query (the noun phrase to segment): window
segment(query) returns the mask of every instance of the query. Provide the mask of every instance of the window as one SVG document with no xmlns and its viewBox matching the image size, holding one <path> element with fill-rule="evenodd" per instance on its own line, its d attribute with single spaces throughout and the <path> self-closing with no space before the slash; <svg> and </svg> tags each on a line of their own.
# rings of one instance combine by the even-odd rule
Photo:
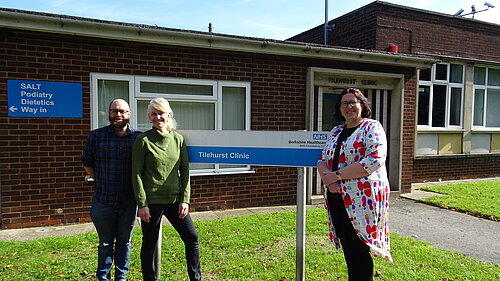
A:
<svg viewBox="0 0 500 281">
<path fill-rule="evenodd" d="M 481 67 L 474 67 L 474 89 L 473 112 L 473 127 L 478 128 L 486 128 L 491 129 L 493 128 L 500 129 L 500 114 L 498 114 L 498 110 L 500 107 L 500 69 Z"/>
<path fill-rule="evenodd" d="M 237 82 L 190 79 L 166 78 L 102 74 L 92 74 L 92 89 L 93 93 L 92 112 L 92 124 L 93 128 L 101 127 L 109 124 L 107 111 L 109 104 L 113 99 L 120 98 L 128 101 L 133 112 L 130 125 L 142 130 L 147 130 L 151 128 L 147 114 L 147 107 L 151 99 L 162 96 L 168 100 L 173 110 L 178 130 L 250 130 L 250 82 Z M 247 171 L 250 166 L 244 165 L 194 164 L 190 164 L 192 174 Z"/>
<path fill-rule="evenodd" d="M 433 65 L 431 69 L 424 69 L 420 71 L 418 98 L 418 112 L 417 114 L 419 129 L 433 128 L 457 129 L 462 127 L 463 112 L 464 74 L 464 66 L 460 64 L 441 63 Z"/>
</svg>

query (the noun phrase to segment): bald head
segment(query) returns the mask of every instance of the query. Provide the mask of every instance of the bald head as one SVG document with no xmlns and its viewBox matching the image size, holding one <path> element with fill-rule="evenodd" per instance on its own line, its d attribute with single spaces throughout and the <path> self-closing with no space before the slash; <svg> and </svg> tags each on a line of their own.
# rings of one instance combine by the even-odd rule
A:
<svg viewBox="0 0 500 281">
<path fill-rule="evenodd" d="M 130 109 L 129 105 L 126 100 L 120 99 L 116 99 L 112 101 L 111 102 L 109 106 L 109 110 L 114 109 L 116 109 L 116 106 L 119 106 L 120 108 L 121 109 L 130 111 Z"/>
</svg>

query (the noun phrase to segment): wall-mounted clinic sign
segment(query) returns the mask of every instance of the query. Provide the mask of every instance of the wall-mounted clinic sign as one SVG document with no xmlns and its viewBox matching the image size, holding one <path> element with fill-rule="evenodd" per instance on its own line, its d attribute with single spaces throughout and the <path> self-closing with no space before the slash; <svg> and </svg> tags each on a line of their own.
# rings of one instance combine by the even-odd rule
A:
<svg viewBox="0 0 500 281">
<path fill-rule="evenodd" d="M 370 76 L 352 75 L 341 74 L 323 73 L 319 73 L 315 76 L 315 80 L 314 82 L 316 86 L 322 86 L 340 88 L 351 87 L 355 87 L 363 89 L 384 89 L 389 90 L 394 89 L 394 78 L 390 77 L 382 77 L 378 76 L 374 77 Z"/>
<path fill-rule="evenodd" d="M 179 131 L 185 138 L 189 156 L 189 161 L 193 163 L 232 164 L 276 166 L 315 167 L 330 132 L 296 131 L 223 131 L 187 130 L 185 131 Z"/>
<path fill-rule="evenodd" d="M 22 80 L 8 80 L 8 116 L 13 117 L 55 117 L 78 118 L 82 118 L 82 84 L 78 83 L 54 82 Z"/>
</svg>

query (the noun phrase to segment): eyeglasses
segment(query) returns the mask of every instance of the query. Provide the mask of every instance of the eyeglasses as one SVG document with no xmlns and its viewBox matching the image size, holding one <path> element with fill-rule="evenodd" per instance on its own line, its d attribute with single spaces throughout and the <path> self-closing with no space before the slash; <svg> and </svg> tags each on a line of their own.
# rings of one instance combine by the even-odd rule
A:
<svg viewBox="0 0 500 281">
<path fill-rule="evenodd" d="M 360 103 L 360 101 L 343 101 L 345 102 L 341 102 L 340 105 L 341 107 L 346 108 L 349 106 L 355 106 L 355 105 Z"/>
<path fill-rule="evenodd" d="M 122 116 L 123 115 L 130 112 L 131 111 L 126 110 L 114 109 L 110 109 L 109 112 L 115 115 L 117 115 L 119 112 Z"/>
</svg>

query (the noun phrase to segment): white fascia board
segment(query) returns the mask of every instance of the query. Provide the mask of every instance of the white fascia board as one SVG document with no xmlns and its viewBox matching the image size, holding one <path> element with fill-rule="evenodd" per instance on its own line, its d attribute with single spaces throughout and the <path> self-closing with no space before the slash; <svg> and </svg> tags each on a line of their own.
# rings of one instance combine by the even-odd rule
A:
<svg viewBox="0 0 500 281">
<path fill-rule="evenodd" d="M 436 58 L 420 57 L 402 54 L 381 53 L 358 50 L 344 49 L 324 46 L 273 40 L 226 36 L 215 34 L 166 29 L 147 25 L 122 24 L 113 22 L 95 21 L 89 19 L 69 18 L 65 16 L 46 15 L 0 10 L 0 28 L 6 28 L 36 31 L 120 40 L 159 44 L 241 52 L 275 55 L 309 58 L 346 61 L 389 65 L 405 67 L 426 68 L 437 62 Z"/>
</svg>

